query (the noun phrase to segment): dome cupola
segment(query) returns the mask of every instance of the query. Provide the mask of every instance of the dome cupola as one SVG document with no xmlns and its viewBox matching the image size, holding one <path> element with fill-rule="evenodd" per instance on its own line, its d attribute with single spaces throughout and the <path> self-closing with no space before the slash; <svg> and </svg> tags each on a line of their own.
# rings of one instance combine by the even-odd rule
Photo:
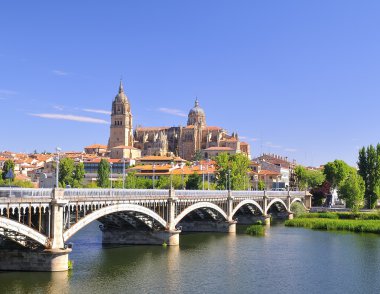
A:
<svg viewBox="0 0 380 294">
<path fill-rule="evenodd" d="M 198 98 L 196 98 L 194 107 L 190 110 L 188 117 L 188 121 L 187 124 L 188 126 L 192 125 L 196 125 L 205 126 L 206 124 L 206 118 L 204 110 L 199 106 L 199 103 Z"/>
</svg>

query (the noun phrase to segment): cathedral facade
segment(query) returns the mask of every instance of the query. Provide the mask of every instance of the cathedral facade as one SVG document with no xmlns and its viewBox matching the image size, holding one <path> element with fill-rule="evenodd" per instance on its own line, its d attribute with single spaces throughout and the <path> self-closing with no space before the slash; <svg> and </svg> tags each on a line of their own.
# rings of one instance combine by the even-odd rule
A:
<svg viewBox="0 0 380 294">
<path fill-rule="evenodd" d="M 112 158 L 117 156 L 112 156 L 115 153 L 114 149 L 121 149 L 124 145 L 125 149 L 134 150 L 141 150 L 141 156 L 179 156 L 186 160 L 193 160 L 200 157 L 205 158 L 210 158 L 222 152 L 227 152 L 231 154 L 241 153 L 246 154 L 250 159 L 250 149 L 248 144 L 240 141 L 237 134 L 229 135 L 226 130 L 220 127 L 210 126 L 206 125 L 206 116 L 204 111 L 200 106 L 197 98 L 194 107 L 190 110 L 188 115 L 187 126 L 167 127 L 137 127 L 133 133 L 132 126 L 132 116 L 130 104 L 128 99 L 124 92 L 122 84 L 120 82 L 119 92 L 113 101 L 111 119 L 110 136 L 108 146 Z"/>
</svg>

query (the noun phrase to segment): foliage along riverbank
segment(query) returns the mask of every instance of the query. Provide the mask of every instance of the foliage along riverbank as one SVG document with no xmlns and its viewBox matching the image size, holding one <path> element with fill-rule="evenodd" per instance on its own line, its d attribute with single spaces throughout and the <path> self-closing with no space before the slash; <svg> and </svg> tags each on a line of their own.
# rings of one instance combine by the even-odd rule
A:
<svg viewBox="0 0 380 294">
<path fill-rule="evenodd" d="M 349 213 L 309 213 L 311 214 L 306 214 L 292 220 L 285 221 L 285 226 L 292 227 L 300 227 L 313 229 L 318 230 L 331 230 L 344 231 L 373 233 L 380 234 L 380 214 L 376 213 L 355 213 L 357 214 Z"/>
</svg>

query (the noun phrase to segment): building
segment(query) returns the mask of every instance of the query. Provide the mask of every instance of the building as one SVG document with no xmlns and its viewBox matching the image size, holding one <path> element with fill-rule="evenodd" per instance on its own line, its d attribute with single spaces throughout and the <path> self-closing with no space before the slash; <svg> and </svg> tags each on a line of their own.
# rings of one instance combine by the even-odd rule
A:
<svg viewBox="0 0 380 294">
<path fill-rule="evenodd" d="M 296 165 L 294 161 L 290 162 L 287 157 L 283 157 L 275 154 L 262 154 L 262 155 L 252 160 L 260 164 L 260 169 L 275 172 L 280 174 L 280 178 L 276 178 L 276 182 L 273 186 L 273 188 L 279 188 L 284 189 L 293 188 L 295 185 L 295 179 L 294 170 Z"/>
<path fill-rule="evenodd" d="M 133 133 L 132 122 L 133 124 L 131 109 L 130 104 L 128 98 L 124 92 L 122 81 L 120 81 L 119 90 L 112 104 L 111 116 L 110 135 L 108 145 L 108 150 L 112 152 L 112 148 L 119 146 L 124 146 L 133 147 Z"/>
<path fill-rule="evenodd" d="M 134 133 L 134 147 L 142 150 L 142 156 L 178 156 L 186 160 L 192 160 L 199 155 L 205 158 L 211 158 L 222 152 L 227 152 L 231 154 L 243 153 L 250 157 L 250 149 L 248 144 L 240 141 L 237 134 L 228 135 L 227 131 L 220 127 L 207 125 L 205 111 L 200 107 L 198 99 L 196 99 L 194 107 L 190 110 L 188 115 L 187 126 L 163 127 L 137 127 Z"/>
</svg>

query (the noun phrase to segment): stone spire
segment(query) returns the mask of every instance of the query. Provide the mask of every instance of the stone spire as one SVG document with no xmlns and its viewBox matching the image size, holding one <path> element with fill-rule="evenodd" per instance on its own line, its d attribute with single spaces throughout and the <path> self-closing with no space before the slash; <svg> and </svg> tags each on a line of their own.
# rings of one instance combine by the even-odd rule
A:
<svg viewBox="0 0 380 294">
<path fill-rule="evenodd" d="M 124 93 L 123 85 L 122 80 L 123 79 L 120 79 L 119 92 L 120 93 Z"/>
</svg>

